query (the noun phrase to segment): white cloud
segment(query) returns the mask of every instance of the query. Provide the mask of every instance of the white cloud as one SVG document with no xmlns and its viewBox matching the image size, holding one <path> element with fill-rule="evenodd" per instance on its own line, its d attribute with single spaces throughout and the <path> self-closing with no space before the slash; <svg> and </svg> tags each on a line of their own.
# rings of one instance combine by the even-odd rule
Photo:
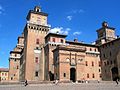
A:
<svg viewBox="0 0 120 90">
<path fill-rule="evenodd" d="M 0 14 L 2 14 L 4 10 L 2 6 L 0 4 Z"/>
<path fill-rule="evenodd" d="M 71 29 L 70 28 L 66 28 L 66 31 L 70 31 Z"/>
<path fill-rule="evenodd" d="M 70 22 L 72 20 L 73 16 L 67 16 L 67 18 Z"/>
<path fill-rule="evenodd" d="M 49 27 L 52 27 L 50 26 L 52 25 L 48 24 Z"/>
<path fill-rule="evenodd" d="M 78 13 L 82 13 L 86 12 L 82 9 L 78 10 Z"/>
<path fill-rule="evenodd" d="M 2 10 L 3 9 L 1 5 L 0 6 L 0 10 Z"/>
<path fill-rule="evenodd" d="M 67 13 L 69 14 L 73 14 L 84 13 L 86 11 L 82 9 L 75 9 L 77 10 L 73 10 L 69 12 Z"/>
<path fill-rule="evenodd" d="M 51 28 L 50 33 L 55 33 L 60 32 L 58 33 L 68 35 L 69 31 L 72 29 L 68 28 L 65 28 L 65 29 L 62 27 L 56 27 L 52 29 Z"/>
<path fill-rule="evenodd" d="M 73 35 L 79 35 L 83 32 L 74 32 Z"/>
</svg>

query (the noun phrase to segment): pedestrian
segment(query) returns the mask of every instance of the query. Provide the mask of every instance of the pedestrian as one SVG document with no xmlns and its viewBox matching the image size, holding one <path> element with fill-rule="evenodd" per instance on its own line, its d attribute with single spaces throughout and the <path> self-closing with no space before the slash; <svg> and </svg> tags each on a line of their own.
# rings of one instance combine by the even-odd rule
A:
<svg viewBox="0 0 120 90">
<path fill-rule="evenodd" d="M 56 86 L 58 84 L 58 80 L 56 78 L 55 83 Z"/>
<path fill-rule="evenodd" d="M 117 81 L 119 81 L 119 77 L 116 77 L 115 80 L 118 86 L 119 82 Z"/>
<path fill-rule="evenodd" d="M 27 86 L 28 85 L 27 78 L 25 81 L 25 86 Z"/>
</svg>

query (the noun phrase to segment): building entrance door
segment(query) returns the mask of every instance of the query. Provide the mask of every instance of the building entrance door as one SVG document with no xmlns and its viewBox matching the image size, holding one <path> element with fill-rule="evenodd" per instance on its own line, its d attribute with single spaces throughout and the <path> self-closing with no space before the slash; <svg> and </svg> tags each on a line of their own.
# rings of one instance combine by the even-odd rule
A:
<svg viewBox="0 0 120 90">
<path fill-rule="evenodd" d="M 50 70 L 49 73 L 50 81 L 53 81 L 54 79 L 54 75 Z"/>
<path fill-rule="evenodd" d="M 71 68 L 70 71 L 70 80 L 74 82 L 76 81 L 76 69 L 75 68 Z"/>
<path fill-rule="evenodd" d="M 116 67 L 114 67 L 111 69 L 112 73 L 112 78 L 114 82 L 116 79 L 117 76 L 118 78 L 118 68 Z"/>
</svg>

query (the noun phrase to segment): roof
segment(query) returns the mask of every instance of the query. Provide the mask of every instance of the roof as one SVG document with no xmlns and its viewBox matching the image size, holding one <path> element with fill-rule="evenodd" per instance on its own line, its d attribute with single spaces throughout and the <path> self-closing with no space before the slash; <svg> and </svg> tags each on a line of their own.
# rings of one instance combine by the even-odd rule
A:
<svg viewBox="0 0 120 90">
<path fill-rule="evenodd" d="M 10 51 L 10 55 L 12 53 L 16 53 L 21 54 L 21 51 Z"/>
<path fill-rule="evenodd" d="M 43 12 L 37 12 L 33 10 L 29 10 L 29 14 L 32 13 L 41 15 L 46 16 L 48 16 L 48 14 Z"/>
<path fill-rule="evenodd" d="M 97 45 L 89 44 L 78 42 L 71 41 L 67 41 L 65 42 L 69 44 L 76 45 L 86 46 L 95 47 L 99 47 Z"/>
<path fill-rule="evenodd" d="M 53 52 L 57 50 L 63 50 L 72 51 L 81 52 L 85 52 L 86 50 L 86 48 L 84 47 L 80 47 L 76 46 L 78 47 L 74 46 L 68 46 L 64 45 L 66 46 L 62 45 L 58 45 L 60 46 L 57 46 L 57 48 L 53 50 Z"/>
<path fill-rule="evenodd" d="M 24 38 L 24 36 L 18 36 L 18 38 Z"/>
<path fill-rule="evenodd" d="M 63 37 L 63 38 L 67 37 L 67 35 L 54 33 L 48 33 L 45 38 L 49 37 L 50 36 L 54 36 Z"/>
<path fill-rule="evenodd" d="M 117 38 L 117 39 L 110 41 L 106 43 L 99 45 L 101 46 L 111 43 L 115 42 L 119 40 L 120 40 L 120 37 Z"/>
<path fill-rule="evenodd" d="M 115 30 L 115 28 L 111 27 L 103 27 L 101 28 L 95 31 L 97 31 L 97 32 L 102 29 L 108 29 Z"/>
<path fill-rule="evenodd" d="M 8 72 L 10 70 L 7 68 L 0 68 L 0 71 L 4 72 Z"/>
</svg>

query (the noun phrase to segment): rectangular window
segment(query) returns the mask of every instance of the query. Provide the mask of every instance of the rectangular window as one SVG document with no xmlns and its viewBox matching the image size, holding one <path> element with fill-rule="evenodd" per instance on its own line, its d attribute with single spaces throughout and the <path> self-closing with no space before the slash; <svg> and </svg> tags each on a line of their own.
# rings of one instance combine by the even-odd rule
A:
<svg viewBox="0 0 120 90">
<path fill-rule="evenodd" d="M 35 62 L 38 63 L 39 63 L 38 58 L 39 57 L 35 57 Z"/>
<path fill-rule="evenodd" d="M 7 76 L 7 73 L 5 73 L 5 76 Z"/>
<path fill-rule="evenodd" d="M 66 73 L 64 73 L 64 77 L 66 77 Z"/>
<path fill-rule="evenodd" d="M 19 69 L 19 66 L 17 64 L 17 69 Z"/>
<path fill-rule="evenodd" d="M 38 77 L 38 71 L 35 72 L 35 77 Z"/>
<path fill-rule="evenodd" d="M 87 78 L 89 78 L 89 74 L 87 74 Z"/>
<path fill-rule="evenodd" d="M 55 38 L 52 38 L 52 41 L 55 42 Z"/>
<path fill-rule="evenodd" d="M 93 73 L 92 78 L 95 78 L 95 75 Z"/>
<path fill-rule="evenodd" d="M 85 60 L 86 66 L 88 66 L 88 62 L 86 61 Z"/>
<path fill-rule="evenodd" d="M 90 48 L 90 51 L 92 51 L 92 48 Z"/>
<path fill-rule="evenodd" d="M 99 67 L 101 67 L 101 61 L 99 61 Z"/>
<path fill-rule="evenodd" d="M 99 68 L 99 73 L 101 71 Z"/>
<path fill-rule="evenodd" d="M 15 57 L 17 57 L 17 54 L 15 54 Z"/>
<path fill-rule="evenodd" d="M 39 39 L 36 39 L 36 44 L 39 44 Z"/>
<path fill-rule="evenodd" d="M 98 75 L 101 77 L 99 78 L 102 78 L 102 74 Z"/>
<path fill-rule="evenodd" d="M 94 62 L 92 60 L 92 66 L 94 66 Z"/>
<path fill-rule="evenodd" d="M 107 61 L 107 65 L 109 65 L 109 61 Z"/>
<path fill-rule="evenodd" d="M 96 51 L 98 50 L 94 49 L 96 53 Z"/>
<path fill-rule="evenodd" d="M 13 77 L 11 77 L 11 80 L 13 80 Z"/>
<path fill-rule="evenodd" d="M 63 39 L 61 39 L 61 43 L 63 43 Z"/>
<path fill-rule="evenodd" d="M 18 60 L 14 59 L 15 62 Z"/>
</svg>

